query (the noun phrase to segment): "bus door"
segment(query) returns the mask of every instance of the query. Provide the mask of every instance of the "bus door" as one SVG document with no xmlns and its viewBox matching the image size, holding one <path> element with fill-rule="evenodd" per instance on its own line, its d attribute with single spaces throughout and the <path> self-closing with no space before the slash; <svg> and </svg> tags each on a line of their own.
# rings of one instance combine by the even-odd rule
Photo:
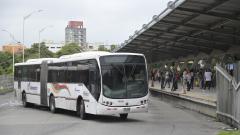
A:
<svg viewBox="0 0 240 135">
<path fill-rule="evenodd" d="M 100 97 L 100 93 L 99 84 L 100 80 L 99 80 L 100 78 L 98 69 L 97 64 L 95 61 L 91 61 L 89 65 L 89 86 L 91 87 L 89 87 L 91 94 L 92 94 L 96 101 L 98 101 L 99 95 Z"/>
<path fill-rule="evenodd" d="M 43 61 L 41 65 L 40 78 L 40 101 L 41 105 L 47 106 L 48 105 L 47 94 L 47 88 L 48 72 L 48 65 L 47 61 Z"/>
</svg>

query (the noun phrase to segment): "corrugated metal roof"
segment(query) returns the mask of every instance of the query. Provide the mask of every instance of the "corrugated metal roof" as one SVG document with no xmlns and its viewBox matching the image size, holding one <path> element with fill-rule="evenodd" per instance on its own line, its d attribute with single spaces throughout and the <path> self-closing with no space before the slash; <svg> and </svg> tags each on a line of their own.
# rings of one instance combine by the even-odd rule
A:
<svg viewBox="0 0 240 135">
<path fill-rule="evenodd" d="M 135 32 L 133 36 L 131 36 L 116 51 L 119 52 L 129 52 L 142 53 L 151 58 L 152 61 L 157 61 L 157 60 L 181 57 L 187 56 L 193 54 L 195 55 L 201 52 L 209 54 L 215 49 L 224 51 L 234 46 L 240 46 L 240 0 L 177 0 L 168 4 L 171 5 L 158 15 L 153 17 L 153 19 L 140 30 Z"/>
</svg>

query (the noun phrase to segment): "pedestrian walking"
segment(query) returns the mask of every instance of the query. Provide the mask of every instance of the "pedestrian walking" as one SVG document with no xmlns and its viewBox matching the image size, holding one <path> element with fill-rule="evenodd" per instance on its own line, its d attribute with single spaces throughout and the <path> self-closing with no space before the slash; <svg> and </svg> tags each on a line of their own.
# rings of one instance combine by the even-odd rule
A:
<svg viewBox="0 0 240 135">
<path fill-rule="evenodd" d="M 205 81 L 205 85 L 204 89 L 206 89 L 207 86 L 210 91 L 210 89 L 212 78 L 212 71 L 211 73 L 210 69 L 206 69 L 205 73 L 204 74 Z"/>
<path fill-rule="evenodd" d="M 183 94 L 186 94 L 186 90 L 187 78 L 187 71 L 188 70 L 184 69 L 182 77 L 182 88 Z"/>
<path fill-rule="evenodd" d="M 151 87 L 154 87 L 154 81 L 155 75 L 154 74 L 154 70 L 152 68 L 151 73 Z"/>
<path fill-rule="evenodd" d="M 200 69 L 198 73 L 198 75 L 200 82 L 200 89 L 204 89 L 204 73 L 202 69 Z"/>
<path fill-rule="evenodd" d="M 162 89 L 166 88 L 164 87 L 165 79 L 165 75 L 163 71 L 160 72 L 161 82 L 161 89 Z"/>
<path fill-rule="evenodd" d="M 165 84 L 164 86 L 165 88 L 168 83 L 168 88 L 170 88 L 170 75 L 169 71 L 166 71 L 165 76 Z"/>
<path fill-rule="evenodd" d="M 186 77 L 187 83 L 187 91 L 190 91 L 191 87 L 191 73 L 188 69 L 187 71 Z"/>
<path fill-rule="evenodd" d="M 156 77 L 159 82 L 160 84 L 161 82 L 160 70 L 158 70 L 156 76 Z"/>
<path fill-rule="evenodd" d="M 190 71 L 191 78 L 190 83 L 190 89 L 193 89 L 194 87 L 194 79 L 195 75 L 194 77 L 194 72 L 192 68 Z"/>
<path fill-rule="evenodd" d="M 172 86 L 171 91 L 176 91 L 177 88 L 178 90 L 178 80 L 179 76 L 178 72 L 173 70 L 172 75 Z"/>
</svg>

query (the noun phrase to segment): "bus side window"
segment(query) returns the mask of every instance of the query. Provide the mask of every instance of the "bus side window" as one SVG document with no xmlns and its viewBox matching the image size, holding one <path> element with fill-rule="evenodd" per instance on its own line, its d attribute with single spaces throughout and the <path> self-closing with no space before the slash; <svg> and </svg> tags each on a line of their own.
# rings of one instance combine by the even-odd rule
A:
<svg viewBox="0 0 240 135">
<path fill-rule="evenodd" d="M 89 90 L 89 70 L 80 70 L 80 83 L 83 83 Z"/>
<path fill-rule="evenodd" d="M 19 77 L 18 74 L 19 71 L 18 70 L 19 68 L 18 67 L 14 67 L 14 81 L 17 81 Z"/>
<path fill-rule="evenodd" d="M 65 70 L 59 70 L 58 73 L 57 78 L 57 82 L 65 83 L 66 82 L 65 75 L 66 77 Z"/>
<path fill-rule="evenodd" d="M 38 66 L 36 70 L 36 81 L 39 82 L 40 80 L 40 66 Z"/>
<path fill-rule="evenodd" d="M 72 64 L 72 62 L 67 62 L 67 71 L 65 72 L 66 76 L 65 74 L 66 78 L 66 82 L 69 83 L 73 83 L 74 81 L 73 77 L 74 73 L 73 69 L 74 71 Z"/>
<path fill-rule="evenodd" d="M 91 70 L 89 73 L 89 81 L 90 87 L 90 91 L 93 95 L 95 92 L 95 72 Z"/>
<path fill-rule="evenodd" d="M 18 74 L 17 72 L 18 76 L 18 79 L 19 81 L 22 80 L 22 68 L 20 66 L 18 69 Z"/>
<path fill-rule="evenodd" d="M 36 75 L 36 66 L 29 66 L 28 71 L 29 77 L 29 81 L 34 82 L 38 81 L 36 79 L 37 76 Z"/>
<path fill-rule="evenodd" d="M 56 77 L 57 81 L 58 82 L 65 83 L 66 81 L 66 74 L 65 74 L 67 67 L 66 63 L 57 63 L 56 65 L 60 68 L 62 69 L 58 70 L 57 71 L 57 79 Z"/>
<path fill-rule="evenodd" d="M 83 60 L 81 61 L 76 61 L 72 62 L 72 66 L 76 67 L 76 71 L 72 72 L 72 81 L 75 83 L 83 83 L 89 90 L 89 69 L 85 68 L 79 68 L 82 67 L 86 67 L 86 66 L 88 62 L 89 61 Z"/>
<path fill-rule="evenodd" d="M 57 82 L 57 70 L 49 70 L 48 73 L 48 82 L 53 83 Z"/>
<path fill-rule="evenodd" d="M 22 81 L 28 81 L 29 80 L 28 67 L 24 67 L 23 69 L 22 67 Z"/>
<path fill-rule="evenodd" d="M 48 76 L 48 82 L 55 83 L 65 83 L 66 81 L 66 75 L 67 77 L 66 73 L 67 65 L 66 67 L 65 63 L 54 63 L 56 64 L 51 64 L 49 65 Z"/>
</svg>

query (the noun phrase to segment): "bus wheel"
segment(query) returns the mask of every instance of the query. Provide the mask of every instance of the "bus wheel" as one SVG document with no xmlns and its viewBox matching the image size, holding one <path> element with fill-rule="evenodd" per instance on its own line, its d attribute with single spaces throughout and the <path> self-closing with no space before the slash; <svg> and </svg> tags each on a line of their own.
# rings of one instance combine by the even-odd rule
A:
<svg viewBox="0 0 240 135">
<path fill-rule="evenodd" d="M 126 120 L 128 116 L 127 112 L 126 114 L 120 114 L 120 119 L 125 120 Z"/>
<path fill-rule="evenodd" d="M 22 94 L 22 101 L 23 107 L 28 107 L 28 104 L 26 94 L 24 91 Z"/>
<path fill-rule="evenodd" d="M 83 120 L 87 119 L 87 115 L 85 111 L 85 105 L 83 100 L 80 101 L 79 110 L 79 115 L 82 120 Z"/>
<path fill-rule="evenodd" d="M 54 96 L 50 96 L 49 105 L 50 110 L 52 113 L 56 113 L 55 99 Z"/>
</svg>

